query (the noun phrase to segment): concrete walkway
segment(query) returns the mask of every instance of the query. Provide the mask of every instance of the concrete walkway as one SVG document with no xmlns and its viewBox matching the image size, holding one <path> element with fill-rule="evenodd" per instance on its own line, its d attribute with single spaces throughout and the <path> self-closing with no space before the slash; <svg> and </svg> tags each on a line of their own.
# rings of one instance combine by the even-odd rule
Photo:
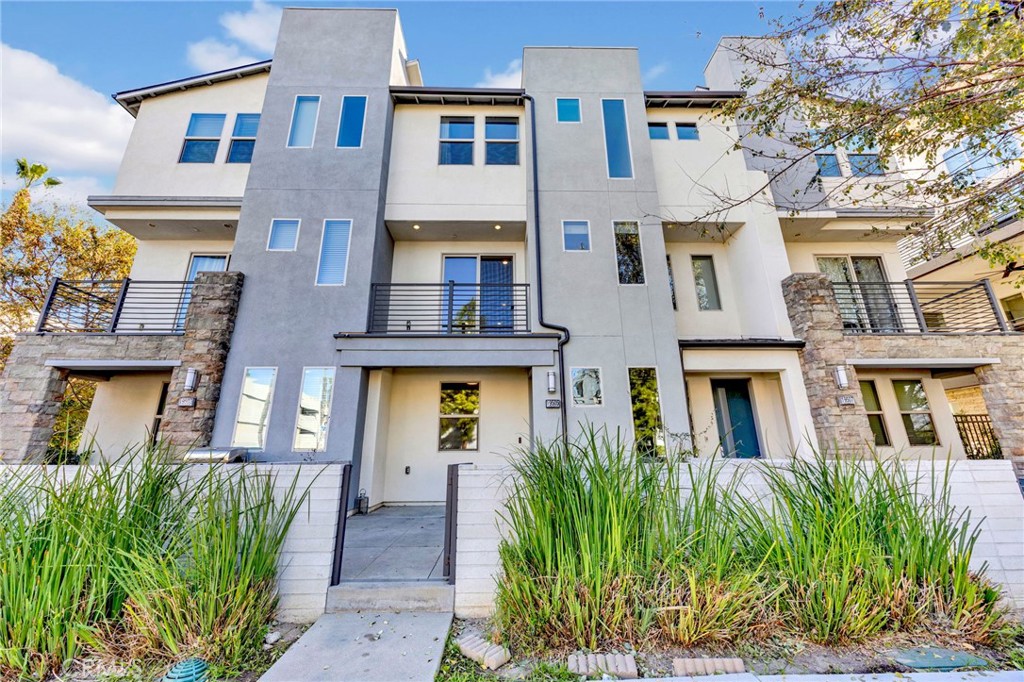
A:
<svg viewBox="0 0 1024 682">
<path fill-rule="evenodd" d="M 1024 682 L 1024 671 L 1007 671 L 993 672 L 971 671 L 969 672 L 920 673 L 815 674 L 777 675 L 758 675 L 749 673 L 693 677 L 645 678 L 637 682 Z"/>
<path fill-rule="evenodd" d="M 433 680 L 438 670 L 452 619 L 452 613 L 405 612 L 401 613 L 343 612 L 322 615 L 261 678 L 259 682 L 425 682 Z"/>
</svg>

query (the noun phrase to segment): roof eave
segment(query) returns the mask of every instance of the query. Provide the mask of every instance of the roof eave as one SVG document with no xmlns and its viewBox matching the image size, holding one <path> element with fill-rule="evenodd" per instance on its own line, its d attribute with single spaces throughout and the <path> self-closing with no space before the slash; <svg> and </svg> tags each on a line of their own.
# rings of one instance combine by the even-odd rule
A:
<svg viewBox="0 0 1024 682">
<path fill-rule="evenodd" d="M 167 82 L 115 93 L 112 96 L 114 100 L 134 117 L 137 115 L 142 102 L 147 98 L 154 97 L 171 92 L 180 91 L 195 87 L 212 85 L 216 83 L 240 78 L 270 71 L 272 62 L 268 59 L 263 61 Z"/>
</svg>

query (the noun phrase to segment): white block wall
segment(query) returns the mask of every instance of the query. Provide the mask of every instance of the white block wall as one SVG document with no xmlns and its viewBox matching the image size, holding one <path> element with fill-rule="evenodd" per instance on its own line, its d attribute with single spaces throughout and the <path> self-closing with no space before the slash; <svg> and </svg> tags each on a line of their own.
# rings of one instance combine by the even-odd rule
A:
<svg viewBox="0 0 1024 682">
<path fill-rule="evenodd" d="M 1008 606 L 1024 611 L 1024 501 L 1011 462 L 1007 460 L 961 460 L 955 464 L 950 474 L 951 501 L 960 510 L 969 510 L 972 526 L 978 523 L 980 533 L 972 558 L 972 567 L 976 570 L 987 562 L 987 576 L 1003 587 Z M 507 496 L 507 481 L 511 473 L 507 467 L 466 465 L 460 468 L 456 565 L 455 614 L 460 617 L 484 617 L 493 613 L 497 576 L 499 572 L 498 545 L 507 528 L 499 515 Z M 913 461 L 905 464 L 912 479 L 920 477 L 919 494 L 929 494 L 932 480 L 941 481 L 946 473 L 944 462 Z M 760 496 L 766 491 L 762 476 L 748 474 L 754 463 L 729 461 L 723 469 L 721 476 L 730 476 L 738 470 L 744 477 L 745 487 L 751 495 Z"/>
</svg>

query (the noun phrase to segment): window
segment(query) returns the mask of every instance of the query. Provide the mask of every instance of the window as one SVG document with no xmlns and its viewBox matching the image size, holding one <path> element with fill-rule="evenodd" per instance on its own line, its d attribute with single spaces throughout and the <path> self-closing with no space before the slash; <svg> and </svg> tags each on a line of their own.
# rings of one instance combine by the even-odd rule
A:
<svg viewBox="0 0 1024 682">
<path fill-rule="evenodd" d="M 227 158 L 227 163 L 250 163 L 260 120 L 260 114 L 237 114 L 236 116 Z"/>
<path fill-rule="evenodd" d="M 625 103 L 623 99 L 607 99 L 602 101 L 602 111 L 603 115 L 608 173 L 610 178 L 632 178 L 633 176 Z"/>
<path fill-rule="evenodd" d="M 166 409 L 166 405 L 169 388 L 169 382 L 163 382 L 160 395 L 158 401 L 157 410 L 153 422 L 152 429 L 150 434 L 151 444 L 155 447 L 159 441 L 159 433 L 160 429 Z"/>
<path fill-rule="evenodd" d="M 351 231 L 351 220 L 324 220 L 324 226 L 316 281 L 316 285 L 344 285 L 346 280 L 347 268 Z"/>
<path fill-rule="evenodd" d="M 670 254 L 666 254 L 667 271 L 670 290 L 671 299 L 673 310 L 677 310 L 677 302 L 674 278 L 674 274 Z"/>
<path fill-rule="evenodd" d="M 480 389 L 479 382 L 441 383 L 440 410 L 439 451 L 479 450 L 478 437 L 480 414 Z"/>
<path fill-rule="evenodd" d="M 485 164 L 490 165 L 518 165 L 518 119 L 512 118 L 486 117 L 485 122 Z"/>
<path fill-rule="evenodd" d="M 600 406 L 603 402 L 601 379 L 601 370 L 597 368 L 570 368 L 572 398 L 574 406 Z"/>
<path fill-rule="evenodd" d="M 891 444 L 886 428 L 883 413 L 876 386 L 874 380 L 864 380 L 859 382 L 870 428 L 873 434 L 875 446 L 887 446 Z"/>
<path fill-rule="evenodd" d="M 294 251 L 296 248 L 298 234 L 300 226 L 300 220 L 296 219 L 274 219 L 271 225 L 267 248 L 268 251 Z"/>
<path fill-rule="evenodd" d="M 654 140 L 669 140 L 669 133 L 668 124 L 663 122 L 648 122 L 649 139 Z"/>
<path fill-rule="evenodd" d="M 577 98 L 557 98 L 556 103 L 557 121 L 561 123 L 579 123 L 581 120 L 581 111 L 580 100 Z"/>
<path fill-rule="evenodd" d="M 884 175 L 885 171 L 879 161 L 877 154 L 869 153 L 864 154 L 847 154 L 853 176 L 860 177 Z"/>
<path fill-rule="evenodd" d="M 943 153 L 943 158 L 948 171 L 955 181 L 964 186 L 970 185 L 993 174 L 997 170 L 996 165 L 998 161 L 993 158 L 988 158 L 988 154 L 983 150 L 975 146 L 967 146 L 962 143 Z"/>
<path fill-rule="evenodd" d="M 814 156 L 818 169 L 817 177 L 840 177 L 842 175 L 837 155 L 833 152 L 828 152 L 816 153 Z"/>
<path fill-rule="evenodd" d="M 635 368 L 628 368 L 635 443 L 638 454 L 645 456 L 665 456 L 665 446 L 656 369 L 651 367 Z"/>
<path fill-rule="evenodd" d="M 298 406 L 292 451 L 306 451 L 319 452 L 325 450 L 332 402 L 335 377 L 335 367 L 303 368 L 301 389 Z"/>
<path fill-rule="evenodd" d="M 643 263 L 638 224 L 634 222 L 614 222 L 614 231 L 619 284 L 645 284 Z"/>
<path fill-rule="evenodd" d="M 721 310 L 721 303 L 713 260 L 712 256 L 695 256 L 691 257 L 696 295 L 699 310 L 705 311 L 712 310 Z"/>
<path fill-rule="evenodd" d="M 939 445 L 923 384 L 920 380 L 893 380 L 893 386 L 910 445 Z"/>
<path fill-rule="evenodd" d="M 564 251 L 590 251 L 590 244 L 589 221 L 566 220 L 568 221 L 562 221 L 563 237 L 563 245 Z"/>
<path fill-rule="evenodd" d="M 288 140 L 287 146 L 293 148 L 309 148 L 313 146 L 314 136 L 318 115 L 320 100 L 320 96 L 297 96 L 295 101 Z"/>
<path fill-rule="evenodd" d="M 277 369 L 276 367 L 246 367 L 244 373 L 231 447 L 242 447 L 260 449 L 264 449 Z"/>
<path fill-rule="evenodd" d="M 699 140 L 699 133 L 696 123 L 676 123 L 675 125 L 677 138 L 678 140 L 685 141 Z"/>
<path fill-rule="evenodd" d="M 338 134 L 336 146 L 340 148 L 358 148 L 362 146 L 362 141 L 367 100 L 366 96 L 344 96 L 342 100 Z"/>
<path fill-rule="evenodd" d="M 440 127 L 440 142 L 439 165 L 473 165 L 474 118 L 470 117 L 442 117 Z"/>
<path fill-rule="evenodd" d="M 214 163 L 216 156 L 223 127 L 226 118 L 226 114 L 192 114 L 190 119 L 181 153 L 179 159 L 179 163 Z"/>
</svg>

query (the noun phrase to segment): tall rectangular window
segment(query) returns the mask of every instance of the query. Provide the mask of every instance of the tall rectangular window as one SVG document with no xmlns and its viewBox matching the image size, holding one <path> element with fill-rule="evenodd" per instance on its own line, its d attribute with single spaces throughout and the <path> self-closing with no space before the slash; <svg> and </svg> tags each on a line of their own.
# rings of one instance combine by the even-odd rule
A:
<svg viewBox="0 0 1024 682">
<path fill-rule="evenodd" d="M 662 122 L 648 122 L 649 139 L 654 140 L 669 140 L 669 130 L 668 123 Z"/>
<path fill-rule="evenodd" d="M 296 249 L 298 233 L 300 228 L 300 221 L 297 219 L 276 219 L 272 221 L 267 248 L 268 251 L 293 251 Z"/>
<path fill-rule="evenodd" d="M 478 450 L 479 425 L 480 419 L 480 382 L 446 382 L 441 384 L 439 419 L 439 451 Z"/>
<path fill-rule="evenodd" d="M 316 125 L 319 111 L 320 97 L 315 95 L 309 96 L 297 96 L 295 101 L 287 146 L 294 148 L 308 148 L 313 146 Z"/>
<path fill-rule="evenodd" d="M 667 271 L 670 290 L 671 299 L 673 310 L 677 310 L 677 300 L 673 268 L 670 254 L 666 254 Z"/>
<path fill-rule="evenodd" d="M 519 127 L 517 118 L 501 117 L 486 117 L 485 122 L 485 165 L 518 165 L 518 131 Z"/>
<path fill-rule="evenodd" d="M 628 371 L 635 443 L 638 454 L 642 456 L 665 456 L 665 444 L 656 369 L 652 367 L 630 367 Z"/>
<path fill-rule="evenodd" d="M 267 431 L 277 371 L 277 367 L 246 367 L 244 372 L 240 396 L 232 440 L 232 447 L 243 447 L 263 450 L 265 446 Z"/>
<path fill-rule="evenodd" d="M 922 445 L 926 446 L 939 444 L 923 383 L 919 380 L 894 380 L 892 383 L 910 445 Z"/>
<path fill-rule="evenodd" d="M 219 145 L 220 138 L 226 118 L 226 114 L 199 114 L 193 113 L 190 119 L 181 153 L 179 159 L 179 163 L 214 163 Z"/>
<path fill-rule="evenodd" d="M 721 310 L 721 303 L 714 264 L 713 256 L 699 256 L 695 255 L 691 257 L 698 308 L 703 311 L 710 310 Z"/>
<path fill-rule="evenodd" d="M 473 142 L 475 134 L 475 125 L 473 117 L 441 117 L 440 136 L 439 165 L 473 165 Z"/>
<path fill-rule="evenodd" d="M 316 281 L 316 285 L 344 285 L 346 281 L 348 259 L 352 224 L 350 220 L 325 220 L 323 230 L 319 263 Z"/>
<path fill-rule="evenodd" d="M 260 114 L 237 114 L 236 116 L 227 158 L 227 163 L 250 163 L 259 126 Z"/>
<path fill-rule="evenodd" d="M 602 105 L 608 173 L 610 178 L 632 178 L 633 174 L 625 105 L 624 99 L 604 99 Z"/>
<path fill-rule="evenodd" d="M 563 234 L 563 247 L 564 251 L 590 251 L 590 233 L 588 221 L 567 220 L 562 222 Z"/>
<path fill-rule="evenodd" d="M 871 380 L 861 380 L 860 388 L 865 407 L 870 428 L 872 432 L 875 446 L 887 446 L 891 444 L 885 424 L 884 417 L 875 382 Z"/>
<path fill-rule="evenodd" d="M 320 452 L 325 449 L 332 403 L 335 374 L 335 367 L 303 368 L 303 374 L 292 451 L 307 451 Z"/>
<path fill-rule="evenodd" d="M 634 222 L 614 222 L 614 232 L 619 284 L 645 284 L 643 263 L 638 223 Z"/>
<path fill-rule="evenodd" d="M 692 141 L 699 140 L 699 131 L 696 123 L 676 123 L 675 126 L 677 139 L 683 141 Z"/>
<path fill-rule="evenodd" d="M 340 148 L 360 148 L 362 144 L 367 98 L 363 96 L 344 96 L 342 100 L 338 134 L 336 146 Z"/>
<path fill-rule="evenodd" d="M 581 111 L 580 100 L 577 98 L 556 98 L 556 113 L 557 121 L 561 123 L 577 123 L 581 122 Z"/>
</svg>

